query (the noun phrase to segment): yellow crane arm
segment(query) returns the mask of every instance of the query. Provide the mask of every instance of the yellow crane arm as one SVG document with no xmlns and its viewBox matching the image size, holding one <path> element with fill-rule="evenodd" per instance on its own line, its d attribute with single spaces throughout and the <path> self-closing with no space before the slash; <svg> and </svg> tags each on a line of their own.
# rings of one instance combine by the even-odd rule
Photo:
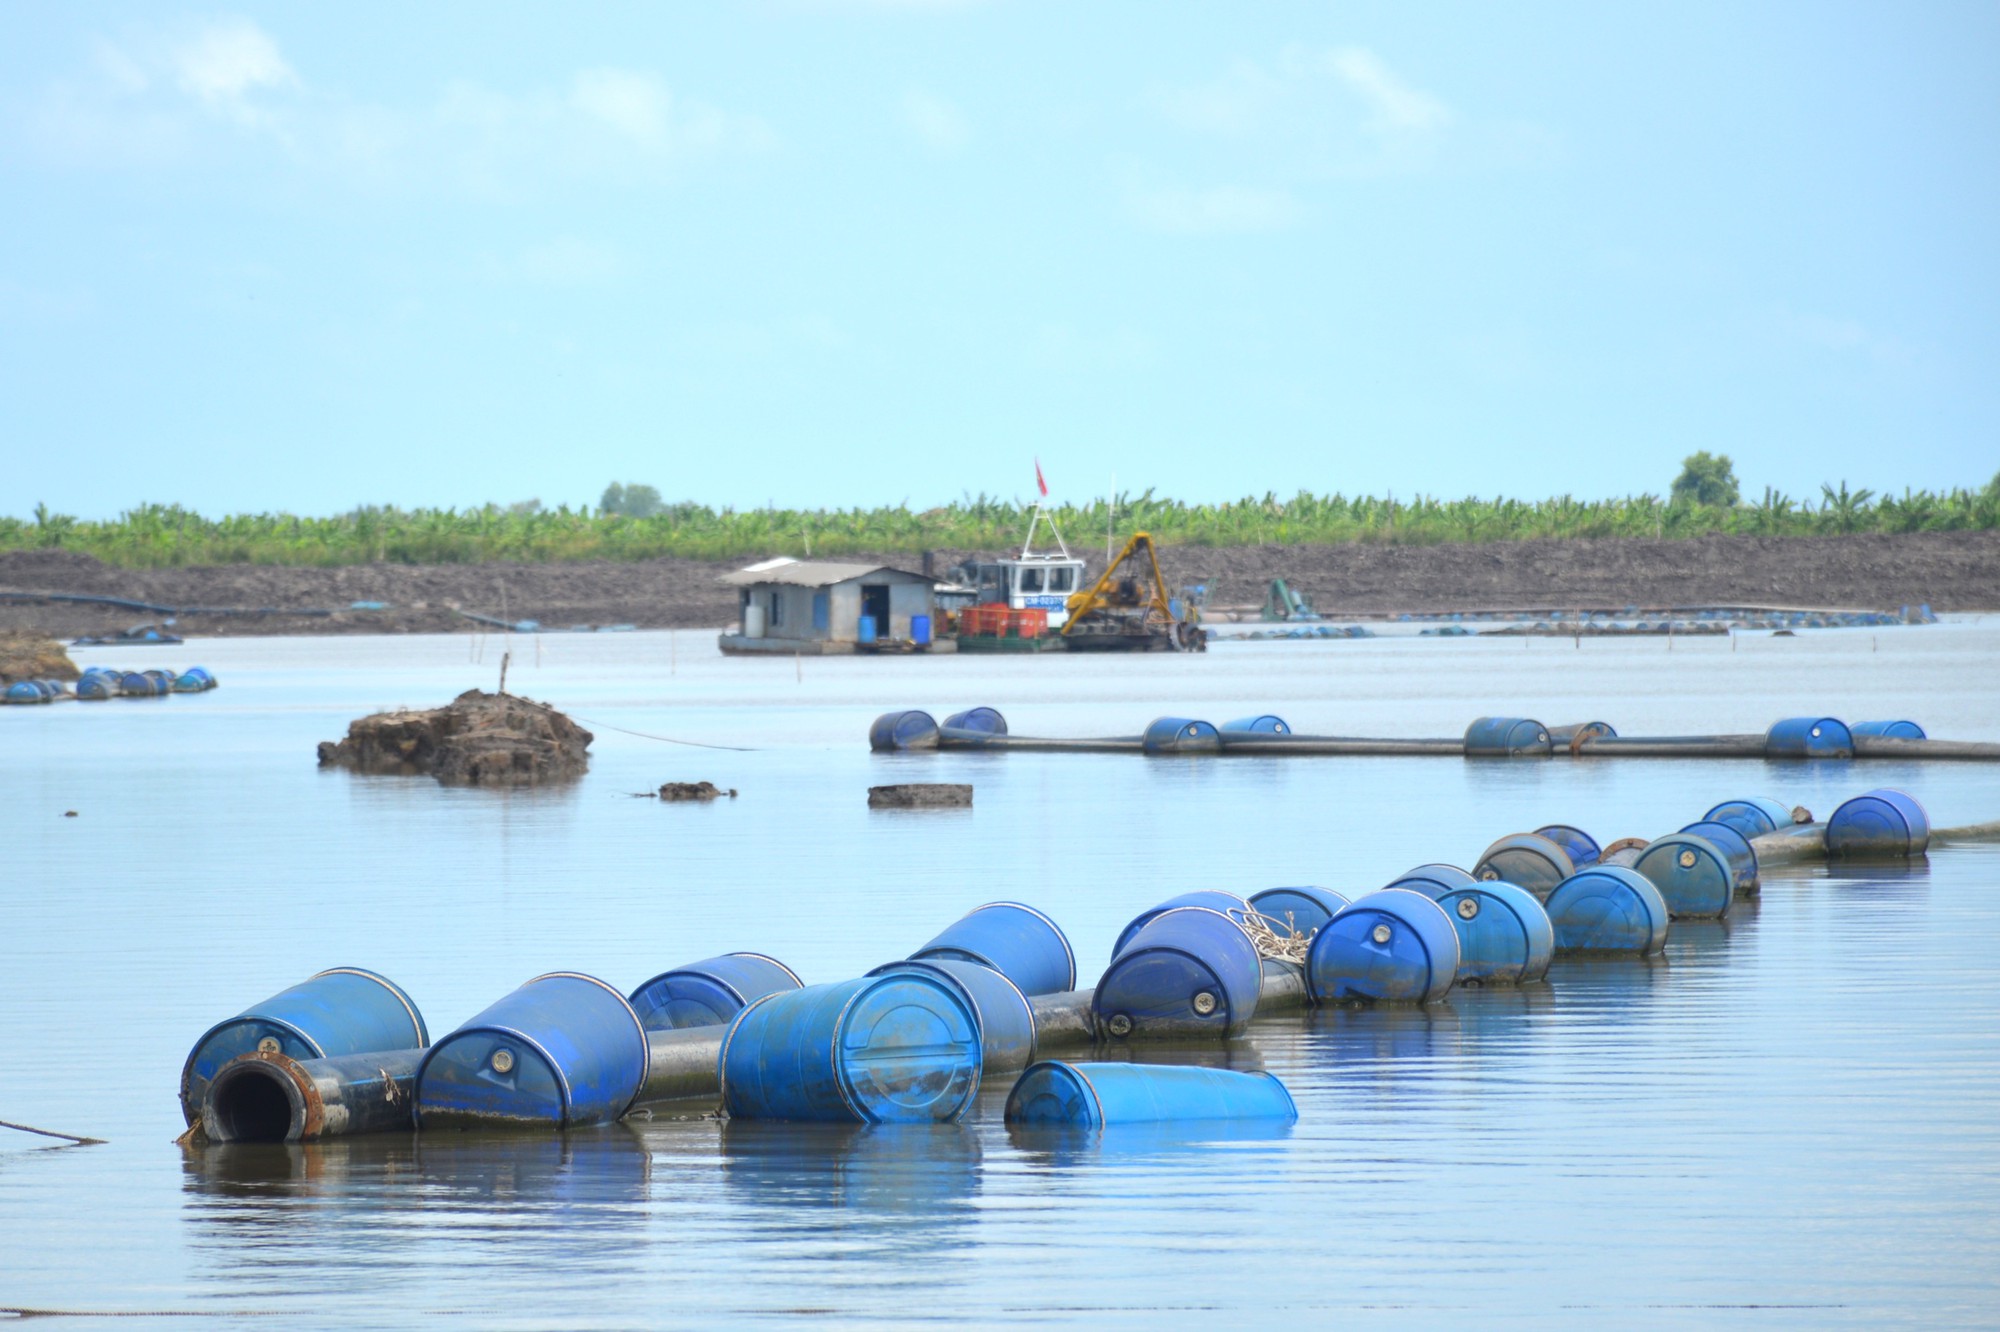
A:
<svg viewBox="0 0 2000 1332">
<path fill-rule="evenodd" d="M 1068 617 L 1061 632 L 1067 636 L 1082 616 L 1093 610 L 1115 606 L 1154 610 L 1171 621 L 1172 616 L 1164 580 L 1150 533 L 1138 532 L 1133 535 L 1123 550 L 1091 588 L 1071 595 L 1067 601 Z M 1150 596 L 1129 605 L 1112 597 L 1119 580 L 1119 571 L 1129 561 L 1133 561 L 1142 549 L 1150 572 Z"/>
</svg>

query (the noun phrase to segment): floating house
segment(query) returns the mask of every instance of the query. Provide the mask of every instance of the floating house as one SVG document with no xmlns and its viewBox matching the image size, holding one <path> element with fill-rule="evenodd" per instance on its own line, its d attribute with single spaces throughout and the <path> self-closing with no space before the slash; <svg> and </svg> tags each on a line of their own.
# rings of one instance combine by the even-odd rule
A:
<svg viewBox="0 0 2000 1332">
<path fill-rule="evenodd" d="M 935 577 L 880 565 L 780 558 L 753 564 L 719 580 L 739 589 L 740 621 L 736 631 L 721 634 L 719 646 L 725 654 L 831 654 L 864 651 L 931 650 L 936 619 Z"/>
</svg>

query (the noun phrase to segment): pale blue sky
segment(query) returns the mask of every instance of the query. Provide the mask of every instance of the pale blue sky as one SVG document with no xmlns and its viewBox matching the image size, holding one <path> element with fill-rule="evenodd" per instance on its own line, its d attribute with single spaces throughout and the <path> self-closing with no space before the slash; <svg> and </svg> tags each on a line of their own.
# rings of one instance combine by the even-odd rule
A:
<svg viewBox="0 0 2000 1332">
<path fill-rule="evenodd" d="M 1665 488 L 1686 452 L 1729 452 L 1747 489 L 1983 485 L 2000 464 L 2000 5 L 1531 5 L 874 3 L 828 0 L 681 6 L 51 4 L 11 0 L 0 50 L 0 514 L 51 507 L 97 517 L 149 500 L 223 511 L 335 512 L 359 503 L 591 502 L 612 478 L 719 505 L 939 503 L 968 490 L 1027 494 L 1038 454 L 1059 498 L 1086 500 L 1109 482 L 1201 500 L 1294 490 L 1591 497 Z"/>
</svg>

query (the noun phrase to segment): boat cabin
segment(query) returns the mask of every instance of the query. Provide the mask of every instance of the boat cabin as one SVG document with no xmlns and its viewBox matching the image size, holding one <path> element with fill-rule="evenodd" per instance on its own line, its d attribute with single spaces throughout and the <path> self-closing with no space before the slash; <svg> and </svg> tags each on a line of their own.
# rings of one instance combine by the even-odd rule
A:
<svg viewBox="0 0 2000 1332">
<path fill-rule="evenodd" d="M 1066 554 L 1033 553 L 995 561 L 973 563 L 966 571 L 966 582 L 976 589 L 975 604 L 1004 604 L 1013 609 L 1045 609 L 1050 629 L 1058 628 L 1067 620 L 1067 598 L 1085 588 L 1083 560 Z"/>
</svg>

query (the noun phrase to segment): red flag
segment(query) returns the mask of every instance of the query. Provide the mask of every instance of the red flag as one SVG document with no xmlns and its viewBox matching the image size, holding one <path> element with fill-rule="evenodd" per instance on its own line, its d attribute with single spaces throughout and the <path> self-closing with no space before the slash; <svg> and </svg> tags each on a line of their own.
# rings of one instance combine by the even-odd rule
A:
<svg viewBox="0 0 2000 1332">
<path fill-rule="evenodd" d="M 1035 470 L 1038 487 L 1041 495 L 1045 498 L 1049 493 L 1048 488 L 1039 465 L 1038 457 L 1035 461 Z"/>
</svg>

